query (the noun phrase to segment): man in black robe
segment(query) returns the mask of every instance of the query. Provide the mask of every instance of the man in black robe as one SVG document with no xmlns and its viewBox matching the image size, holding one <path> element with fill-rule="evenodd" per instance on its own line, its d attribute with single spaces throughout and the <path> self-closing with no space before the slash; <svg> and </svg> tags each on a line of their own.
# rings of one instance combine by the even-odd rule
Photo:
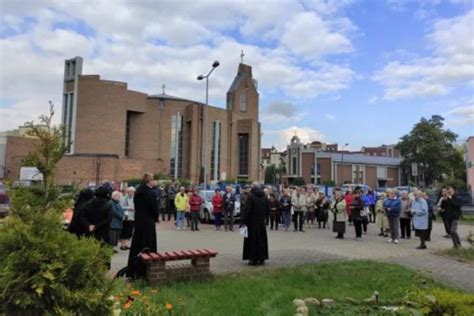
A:
<svg viewBox="0 0 474 316">
<path fill-rule="evenodd" d="M 249 265 L 263 265 L 268 258 L 268 244 L 265 220 L 268 209 L 268 202 L 263 190 L 259 186 L 258 184 L 254 184 L 247 199 L 245 211 L 242 217 L 242 221 L 243 225 L 247 226 L 248 232 L 248 237 L 244 239 L 243 256 L 243 260 L 249 260 Z"/>
<path fill-rule="evenodd" d="M 135 232 L 132 239 L 128 262 L 127 276 L 133 278 L 144 277 L 146 273 L 145 268 L 139 261 L 137 258 L 138 254 L 144 250 L 147 252 L 157 252 L 157 245 L 155 223 L 158 218 L 158 208 L 156 194 L 153 189 L 153 178 L 151 174 L 145 173 L 143 177 L 143 183 L 139 186 L 134 195 L 135 217 Z"/>
</svg>

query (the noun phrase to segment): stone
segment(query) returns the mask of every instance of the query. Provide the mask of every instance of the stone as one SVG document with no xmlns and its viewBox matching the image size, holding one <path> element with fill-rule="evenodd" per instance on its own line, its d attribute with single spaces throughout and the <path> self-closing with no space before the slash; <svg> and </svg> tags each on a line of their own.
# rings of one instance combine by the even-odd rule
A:
<svg viewBox="0 0 474 316">
<path fill-rule="evenodd" d="M 314 305 L 315 306 L 319 306 L 317 307 L 321 306 L 321 302 L 318 299 L 314 298 L 305 298 L 304 300 L 306 304 Z"/>
<path fill-rule="evenodd" d="M 425 297 L 429 302 L 431 304 L 436 304 L 436 302 L 437 302 L 435 297 L 432 295 L 426 295 Z"/>
<path fill-rule="evenodd" d="M 373 296 L 372 297 L 364 299 L 363 298 L 363 302 L 367 303 L 368 304 L 372 304 L 376 302 L 376 298 L 377 297 Z"/>
<path fill-rule="evenodd" d="M 308 307 L 306 306 L 301 306 L 299 307 L 298 307 L 296 311 L 298 312 L 296 313 L 299 313 L 303 315 L 308 315 L 309 311 Z"/>
<path fill-rule="evenodd" d="M 321 300 L 321 303 L 324 305 L 328 305 L 334 303 L 334 300 L 333 299 L 325 298 Z"/>
<path fill-rule="evenodd" d="M 298 314 L 294 314 L 294 316 L 306 316 L 300 313 L 296 313 Z"/>
<path fill-rule="evenodd" d="M 295 299 L 294 298 L 293 303 L 296 307 L 305 306 L 306 306 L 306 304 L 304 300 L 299 299 Z"/>
</svg>

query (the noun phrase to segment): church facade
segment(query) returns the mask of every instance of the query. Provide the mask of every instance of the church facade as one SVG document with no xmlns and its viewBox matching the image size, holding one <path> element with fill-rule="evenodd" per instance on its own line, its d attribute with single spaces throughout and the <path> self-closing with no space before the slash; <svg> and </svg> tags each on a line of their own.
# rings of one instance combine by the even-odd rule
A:
<svg viewBox="0 0 474 316">
<path fill-rule="evenodd" d="M 259 119 L 259 97 L 251 66 L 240 63 L 235 77 L 226 95 L 226 109 L 213 106 L 206 107 L 204 103 L 164 94 L 150 95 L 141 92 L 129 90 L 126 83 L 101 79 L 99 75 L 82 75 L 83 60 L 80 56 L 65 61 L 62 115 L 62 122 L 66 128 L 66 137 L 71 143 L 68 154 L 60 161 L 57 170 L 57 183 L 64 184 L 74 182 L 86 185 L 107 180 L 118 183 L 130 178 L 139 177 L 144 171 L 170 175 L 175 178 L 186 178 L 195 184 L 203 181 L 204 160 L 207 160 L 207 183 L 230 179 L 258 180 L 261 142 L 260 137 L 261 133 Z M 207 147 L 207 159 L 203 157 L 203 151 Z M 205 129 L 207 129 L 207 146 L 203 146 L 206 138 Z M 203 119 L 207 110 L 207 120 Z"/>
</svg>

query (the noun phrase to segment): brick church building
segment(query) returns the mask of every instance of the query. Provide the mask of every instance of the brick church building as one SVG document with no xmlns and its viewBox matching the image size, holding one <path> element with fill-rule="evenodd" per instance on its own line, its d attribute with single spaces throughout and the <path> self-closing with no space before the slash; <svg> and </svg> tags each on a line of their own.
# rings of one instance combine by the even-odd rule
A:
<svg viewBox="0 0 474 316">
<path fill-rule="evenodd" d="M 186 178 L 198 184 L 203 168 L 203 159 L 207 160 L 207 182 L 236 178 L 251 180 L 259 180 L 260 146 L 259 97 L 251 66 L 240 63 L 235 77 L 227 93 L 225 109 L 212 106 L 206 107 L 204 103 L 164 94 L 150 95 L 140 92 L 129 90 L 126 83 L 101 79 L 99 75 L 82 75 L 83 60 L 80 56 L 65 61 L 62 122 L 66 126 L 67 136 L 72 144 L 67 155 L 60 162 L 57 169 L 57 184 L 68 184 L 74 181 L 83 185 L 108 180 L 117 183 L 130 178 L 139 177 L 144 171 L 167 174 L 177 178 Z M 4 145 L 4 179 L 18 180 L 21 157 L 27 153 L 34 140 L 19 136 L 5 136 Z M 207 159 L 203 157 L 205 132 L 207 128 Z M 203 119 L 207 111 L 207 120 Z M 203 121 L 208 121 L 205 127 Z"/>
</svg>

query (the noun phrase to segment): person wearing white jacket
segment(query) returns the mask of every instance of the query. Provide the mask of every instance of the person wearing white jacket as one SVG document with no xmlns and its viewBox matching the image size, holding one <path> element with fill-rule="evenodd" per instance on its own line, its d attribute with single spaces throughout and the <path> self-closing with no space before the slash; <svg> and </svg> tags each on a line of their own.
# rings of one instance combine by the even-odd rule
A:
<svg viewBox="0 0 474 316">
<path fill-rule="evenodd" d="M 297 188 L 293 194 L 291 202 L 292 204 L 292 211 L 294 223 L 294 229 L 295 233 L 299 229 L 300 232 L 304 232 L 303 227 L 305 214 L 307 209 L 306 202 L 306 197 L 304 188 Z"/>
</svg>

